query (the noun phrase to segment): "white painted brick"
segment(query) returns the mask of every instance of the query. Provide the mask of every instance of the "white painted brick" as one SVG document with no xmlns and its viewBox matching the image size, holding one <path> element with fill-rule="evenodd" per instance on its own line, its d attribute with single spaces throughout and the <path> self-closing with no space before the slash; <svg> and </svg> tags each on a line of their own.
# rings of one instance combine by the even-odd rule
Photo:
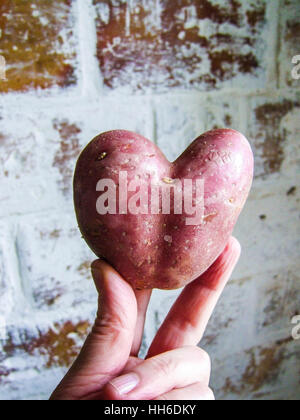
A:
<svg viewBox="0 0 300 420">
<path fill-rule="evenodd" d="M 300 98 L 297 92 L 283 94 L 275 94 L 269 97 L 261 96 L 256 96 L 250 99 L 249 104 L 249 109 L 248 128 L 246 133 L 252 145 L 255 156 L 255 176 L 265 178 L 272 174 L 280 176 L 289 174 L 291 176 L 295 175 L 299 169 L 299 154 L 300 114 Z"/>
<path fill-rule="evenodd" d="M 284 340 L 272 342 L 264 346 L 254 346 L 240 353 L 234 353 L 220 362 L 215 359 L 211 385 L 215 392 L 217 399 L 238 400 L 250 400 L 263 399 L 261 400 L 289 399 L 295 392 L 298 388 L 298 380 L 299 376 L 296 367 L 300 356 L 298 342 L 292 341 L 289 337 Z"/>
<path fill-rule="evenodd" d="M 299 80 L 292 78 L 292 70 L 296 65 L 292 63 L 292 58 L 297 55 L 300 55 L 300 50 L 299 46 L 300 40 L 300 6 L 298 0 L 281 0 L 280 17 L 280 44 L 279 67 L 279 78 L 280 86 L 283 87 L 287 86 L 299 89 Z"/>
<path fill-rule="evenodd" d="M 205 118 L 206 114 L 203 105 L 198 99 L 197 97 L 179 97 L 160 97 L 155 101 L 156 117 L 156 129 L 157 143 L 168 159 L 174 161 L 198 135 L 205 131 Z"/>
<path fill-rule="evenodd" d="M 90 273 L 90 263 L 96 259 L 95 255 L 91 252 L 82 238 L 76 223 L 75 215 L 55 215 L 47 214 L 47 216 L 31 217 L 24 218 L 19 224 L 17 236 L 17 248 L 20 261 L 20 268 L 28 301 L 35 308 L 50 311 L 70 311 L 70 316 L 74 309 L 78 310 L 86 304 L 97 305 L 97 294 Z"/>
<path fill-rule="evenodd" d="M 25 400 L 30 399 L 48 399 L 53 391 L 66 373 L 74 358 L 78 353 L 89 330 L 94 315 L 85 310 L 85 314 L 73 315 L 71 320 L 63 317 L 57 317 L 56 322 L 52 321 L 47 313 L 32 314 L 22 319 L 15 320 L 15 324 L 8 328 L 6 339 L 0 342 L 0 379 L 1 387 L 0 400 L 7 399 Z"/>
<path fill-rule="evenodd" d="M 256 292 L 257 298 L 255 308 L 255 324 L 257 337 L 261 337 L 272 336 L 278 339 L 291 335 L 292 328 L 294 327 L 291 322 L 292 319 L 295 315 L 300 314 L 300 279 L 299 275 L 300 267 L 299 263 L 291 266 L 283 265 L 280 269 L 273 271 L 263 273 L 255 276 L 256 282 Z"/>
<path fill-rule="evenodd" d="M 16 262 L 9 252 L 12 251 L 10 241 L 11 239 L 8 228 L 4 224 L 0 223 L 0 339 L 5 336 L 5 328 L 11 311 L 14 305 L 15 299 L 15 291 L 14 282 L 12 277 L 13 273 L 13 268 L 14 267 L 10 266 Z"/>
<path fill-rule="evenodd" d="M 175 160 L 189 145 L 192 141 L 206 131 L 218 128 L 232 128 L 240 131 L 244 131 L 246 127 L 245 120 L 245 106 L 246 98 L 241 98 L 233 96 L 216 94 L 218 95 L 208 95 L 204 98 L 198 95 L 178 96 L 173 97 L 163 96 L 155 100 L 156 118 L 156 131 L 157 143 L 162 150 L 171 161 Z"/>
<path fill-rule="evenodd" d="M 280 185 L 278 189 L 275 182 L 272 187 L 268 183 L 263 196 L 259 198 L 249 199 L 242 213 L 235 229 L 234 234 L 241 242 L 243 250 L 240 262 L 235 274 L 235 278 L 241 278 L 253 275 L 274 269 L 278 269 L 287 264 L 288 265 L 298 260 L 300 241 L 299 208 L 299 189 L 296 189 L 295 195 L 288 196 L 287 193 L 293 184 L 291 183 Z M 265 220 L 261 220 L 260 216 L 266 216 Z"/>
<path fill-rule="evenodd" d="M 254 340 L 254 330 L 255 298 L 256 300 L 255 288 L 253 288 L 253 282 L 242 280 L 239 282 L 229 282 L 220 300 L 210 321 L 206 332 L 203 339 L 199 345 L 205 349 L 211 356 L 213 360 L 216 358 L 226 363 L 226 358 L 234 352 L 239 352 L 243 349 L 252 344 Z"/>
<path fill-rule="evenodd" d="M 0 216 L 58 209 L 69 211 L 73 211 L 72 196 L 72 179 L 76 161 L 81 151 L 94 137 L 102 132 L 115 129 L 125 129 L 138 132 L 151 139 L 153 124 L 151 106 L 140 99 L 124 101 L 106 99 L 99 104 L 95 103 L 76 106 L 67 101 L 59 110 L 54 106 L 49 109 L 45 106 L 41 106 L 39 102 L 33 101 L 31 110 L 27 114 L 18 106 L 7 107 L 0 122 L 0 170 L 3 174 L 0 192 Z"/>
</svg>

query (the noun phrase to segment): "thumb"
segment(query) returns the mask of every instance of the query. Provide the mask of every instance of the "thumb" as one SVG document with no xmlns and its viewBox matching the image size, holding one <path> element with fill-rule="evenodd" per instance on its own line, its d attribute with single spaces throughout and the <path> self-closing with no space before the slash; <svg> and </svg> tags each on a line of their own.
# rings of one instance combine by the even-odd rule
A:
<svg viewBox="0 0 300 420">
<path fill-rule="evenodd" d="M 113 377 L 119 374 L 124 368 L 128 360 L 133 342 L 137 316 L 137 304 L 134 292 L 130 285 L 111 267 L 101 260 L 97 260 L 92 265 L 92 272 L 96 287 L 99 294 L 99 304 L 97 316 L 93 328 L 82 349 L 80 354 L 68 374 L 60 385 L 59 389 L 72 389 L 72 398 L 84 397 L 73 393 L 80 394 L 84 392 L 84 396 L 91 396 L 96 393 Z"/>
</svg>

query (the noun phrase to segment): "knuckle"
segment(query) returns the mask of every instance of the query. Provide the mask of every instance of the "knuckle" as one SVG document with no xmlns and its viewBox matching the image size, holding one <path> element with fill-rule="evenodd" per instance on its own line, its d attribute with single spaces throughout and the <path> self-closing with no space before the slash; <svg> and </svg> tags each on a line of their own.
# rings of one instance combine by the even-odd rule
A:
<svg viewBox="0 0 300 420">
<path fill-rule="evenodd" d="M 196 346 L 192 346 L 194 347 L 190 347 L 190 351 L 192 352 L 194 357 L 196 357 L 198 362 L 207 366 L 210 371 L 211 365 L 211 359 L 208 353 L 202 349 Z"/>
<path fill-rule="evenodd" d="M 149 363 L 151 364 L 151 369 L 154 375 L 157 374 L 161 376 L 169 376 L 172 369 L 173 362 L 172 360 L 165 357 L 155 357 L 151 359 L 149 359 Z"/>
<path fill-rule="evenodd" d="M 168 399 L 167 395 L 161 395 L 156 398 L 154 399 L 156 400 L 165 401 L 169 400 Z"/>
</svg>

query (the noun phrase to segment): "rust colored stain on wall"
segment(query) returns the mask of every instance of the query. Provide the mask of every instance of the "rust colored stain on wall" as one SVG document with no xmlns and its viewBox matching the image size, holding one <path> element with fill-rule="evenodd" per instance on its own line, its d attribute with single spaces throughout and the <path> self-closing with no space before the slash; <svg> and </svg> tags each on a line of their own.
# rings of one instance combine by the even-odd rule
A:
<svg viewBox="0 0 300 420">
<path fill-rule="evenodd" d="M 134 91 L 150 88 L 158 90 L 169 87 L 201 87 L 208 89 L 218 88 L 221 82 L 232 79 L 238 75 L 249 74 L 256 76 L 256 71 L 261 65 L 255 46 L 265 22 L 266 2 L 261 0 L 250 6 L 235 0 L 231 0 L 224 7 L 207 0 L 196 1 L 188 0 L 150 0 L 146 2 L 131 2 L 104 0 L 94 0 L 97 12 L 97 54 L 105 85 L 111 88 L 128 85 Z M 234 29 L 235 36 L 231 30 L 224 28 L 223 23 Z M 210 24 L 210 29 L 207 33 L 206 26 Z"/>
<path fill-rule="evenodd" d="M 295 107 L 300 107 L 300 103 L 297 103 L 287 100 L 281 102 L 269 103 L 259 106 L 254 110 L 257 126 L 258 128 L 255 134 L 256 142 L 256 148 L 262 152 L 262 157 L 264 161 L 264 173 L 269 174 L 274 173 L 279 171 L 284 159 L 284 145 L 286 138 L 286 132 L 280 127 L 283 118 Z"/>
<path fill-rule="evenodd" d="M 21 331 L 19 338 L 15 341 L 14 336 L 9 334 L 8 339 L 4 342 L 3 351 L 6 357 L 12 357 L 17 353 L 24 352 L 31 356 L 35 356 L 38 354 L 45 357 L 45 367 L 48 368 L 60 366 L 61 367 L 70 366 L 74 359 L 78 354 L 79 348 L 74 335 L 81 340 L 85 338 L 90 327 L 89 321 L 84 321 L 74 324 L 70 321 L 61 324 L 54 325 L 54 329 L 50 329 L 46 332 L 40 332 L 37 336 L 33 336 L 29 331 Z M 4 376 L 7 375 L 4 371 Z"/>
<path fill-rule="evenodd" d="M 231 377 L 226 379 L 223 389 L 224 394 L 233 393 L 237 395 L 249 395 L 249 393 L 255 393 L 261 389 L 264 386 L 276 383 L 278 380 L 283 364 L 290 356 L 288 349 L 288 345 L 292 342 L 292 337 L 275 342 L 271 347 L 255 347 L 245 352 L 245 356 L 248 360 L 248 363 L 237 383 Z"/>
<path fill-rule="evenodd" d="M 74 167 L 76 160 L 80 153 L 81 149 L 79 141 L 78 136 L 81 131 L 81 129 L 74 124 L 70 124 L 67 120 L 59 121 L 55 120 L 53 124 L 54 128 L 59 132 L 61 141 L 59 149 L 55 155 L 53 163 L 53 166 L 59 170 L 61 177 L 60 183 L 60 187 L 64 194 L 68 194 L 72 187 L 72 180 Z"/>
<path fill-rule="evenodd" d="M 75 51 L 72 45 L 73 32 L 70 12 L 72 0 L 57 0 L 53 1 L 41 0 L 28 1 L 24 0 L 2 0 L 0 4 L 0 28 L 1 32 L 0 45 L 0 54 L 5 57 L 7 65 L 6 77 L 8 81 L 0 83 L 0 92 L 19 91 L 25 91 L 38 88 L 46 89 L 55 86 L 65 87 L 74 84 L 76 80 L 73 64 L 75 57 Z"/>
</svg>

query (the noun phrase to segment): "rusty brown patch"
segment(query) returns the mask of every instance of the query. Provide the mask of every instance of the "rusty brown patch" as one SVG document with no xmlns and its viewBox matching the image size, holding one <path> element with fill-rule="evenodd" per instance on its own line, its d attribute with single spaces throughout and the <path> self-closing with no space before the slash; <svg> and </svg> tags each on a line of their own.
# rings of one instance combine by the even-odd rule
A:
<svg viewBox="0 0 300 420">
<path fill-rule="evenodd" d="M 267 174 L 279 172 L 284 159 L 284 144 L 286 137 L 285 131 L 280 128 L 281 122 L 284 117 L 296 106 L 300 106 L 300 104 L 287 100 L 282 101 L 284 102 L 276 103 L 267 103 L 255 109 L 255 114 L 258 125 L 258 132 L 256 136 L 257 141 L 256 145 L 258 149 L 261 149 L 264 162 L 264 173 Z"/>
<path fill-rule="evenodd" d="M 0 384 L 3 383 L 5 383 L 7 378 L 10 377 L 8 376 L 16 370 L 12 368 L 10 369 L 9 369 L 5 367 L 0 365 Z"/>
<path fill-rule="evenodd" d="M 49 307 L 54 305 L 57 301 L 63 294 L 64 292 L 60 286 L 58 285 L 60 284 L 55 284 L 55 288 L 54 286 L 51 290 L 48 289 L 44 290 L 41 288 L 34 290 L 33 295 L 34 300 L 36 303 L 38 308 L 42 307 L 45 305 L 49 306 Z M 51 281 L 57 283 L 54 278 L 51 279 Z"/>
<path fill-rule="evenodd" d="M 51 239 L 58 239 L 60 236 L 62 232 L 62 230 L 60 229 L 54 229 L 54 230 L 49 232 L 41 231 L 39 232 L 40 234 L 41 239 L 46 239 L 44 238 Z"/>
<path fill-rule="evenodd" d="M 97 54 L 105 85 L 111 88 L 128 85 L 135 91 L 150 88 L 203 86 L 209 89 L 215 88 L 219 82 L 233 78 L 239 73 L 248 73 L 256 75 L 256 70 L 259 66 L 259 61 L 255 55 L 257 38 L 265 13 L 265 3 L 260 2 L 257 6 L 250 4 L 247 17 L 242 10 L 240 2 L 233 0 L 228 1 L 225 7 L 206 0 L 195 2 L 191 0 L 161 0 L 159 10 L 155 0 L 141 3 L 134 2 L 131 9 L 129 2 L 106 0 L 93 0 L 97 13 Z M 227 23 L 233 25 L 238 29 L 235 36 L 221 32 L 218 28 L 209 36 L 202 35 L 199 31 L 202 20 L 209 20 L 213 25 Z M 208 59 L 210 63 L 210 70 L 207 74 L 202 71 L 202 59 Z M 192 25 L 186 25 L 191 16 L 197 21 Z M 244 46 L 250 47 L 254 51 L 244 51 Z M 184 75 L 189 74 L 188 80 Z"/>
<path fill-rule="evenodd" d="M 74 124 L 70 124 L 66 119 L 61 121 L 55 120 L 54 123 L 54 127 L 59 133 L 61 141 L 60 144 L 60 148 L 54 157 L 53 166 L 59 170 L 61 176 L 60 185 L 63 192 L 66 196 L 70 193 L 72 185 L 73 168 L 76 160 L 80 153 L 81 149 L 78 136 L 81 131 L 81 129 Z"/>
<path fill-rule="evenodd" d="M 58 367 L 66 367 L 70 366 L 74 359 L 78 354 L 80 349 L 79 349 L 75 339 L 70 336 L 72 334 L 76 334 L 79 339 L 83 340 L 88 332 L 90 325 L 88 321 L 84 321 L 74 324 L 70 321 L 62 325 L 58 324 L 53 325 L 55 329 L 50 329 L 45 333 L 39 333 L 36 337 L 26 331 L 22 331 L 19 338 L 21 342 L 20 344 L 19 339 L 16 343 L 12 335 L 10 334 L 3 347 L 3 351 L 6 357 L 13 356 L 16 352 L 23 351 L 32 356 L 39 354 L 45 357 L 45 368 Z"/>
<path fill-rule="evenodd" d="M 1 32 L 0 47 L 0 53 L 5 57 L 7 64 L 7 69 L 6 73 L 7 81 L 0 84 L 0 92 L 19 91 L 25 91 L 38 88 L 46 89 L 55 85 L 64 87 L 74 84 L 76 80 L 72 63 L 75 57 L 75 47 L 70 53 L 62 52 L 62 45 L 67 42 L 69 46 L 73 34 L 70 14 L 71 0 L 58 0 L 50 2 L 46 0 L 21 1 L 2 0 L 0 4 L 0 28 Z M 60 34 L 63 29 L 67 40 L 63 40 Z"/>
<path fill-rule="evenodd" d="M 89 274 L 90 273 L 91 263 L 90 261 L 86 261 L 84 262 L 78 266 L 77 271 L 83 276 L 85 276 Z"/>
<path fill-rule="evenodd" d="M 226 116 L 225 114 L 224 121 L 227 127 L 230 127 L 232 124 L 232 116 L 228 114 Z"/>
<path fill-rule="evenodd" d="M 248 357 L 249 361 L 241 378 L 238 385 L 234 383 L 233 378 L 227 378 L 224 385 L 223 390 L 225 394 L 232 393 L 239 395 L 246 393 L 259 391 L 264 386 L 267 384 L 271 384 L 276 383 L 280 374 L 282 364 L 287 357 L 286 345 L 293 341 L 289 336 L 288 338 L 276 342 L 270 347 L 255 347 L 245 352 L 245 356 Z"/>
<path fill-rule="evenodd" d="M 248 23 L 254 31 L 255 31 L 258 25 L 264 23 L 266 18 L 266 10 L 265 5 L 260 7 L 259 7 L 256 9 L 248 10 L 246 13 Z"/>
<path fill-rule="evenodd" d="M 292 196 L 296 195 L 297 188 L 296 186 L 292 186 L 287 192 L 287 196 Z"/>
<path fill-rule="evenodd" d="M 286 41 L 290 43 L 292 42 L 295 43 L 295 47 L 296 46 L 296 42 L 300 40 L 300 22 L 296 21 L 287 21 L 286 25 L 285 40 Z"/>
</svg>

